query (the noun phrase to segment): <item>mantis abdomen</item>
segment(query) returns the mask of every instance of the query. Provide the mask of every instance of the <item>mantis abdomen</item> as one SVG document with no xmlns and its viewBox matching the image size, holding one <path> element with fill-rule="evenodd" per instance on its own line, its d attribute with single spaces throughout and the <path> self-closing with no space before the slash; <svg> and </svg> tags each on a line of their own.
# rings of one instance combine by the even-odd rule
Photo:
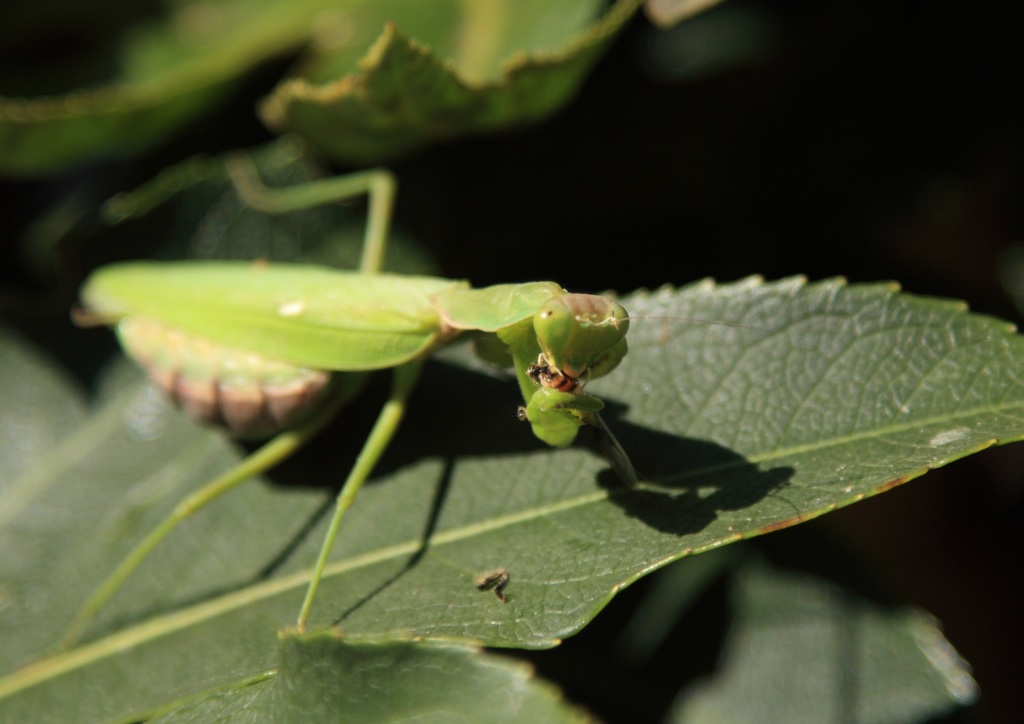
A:
<svg viewBox="0 0 1024 724">
<path fill-rule="evenodd" d="M 241 437 L 268 436 L 292 425 L 322 399 L 331 379 L 331 372 L 281 361 L 258 353 L 223 345 L 147 317 L 132 316 L 122 319 L 117 326 L 118 337 L 126 351 L 141 364 L 153 382 L 173 401 L 199 421 L 227 426 L 233 435 Z"/>
</svg>

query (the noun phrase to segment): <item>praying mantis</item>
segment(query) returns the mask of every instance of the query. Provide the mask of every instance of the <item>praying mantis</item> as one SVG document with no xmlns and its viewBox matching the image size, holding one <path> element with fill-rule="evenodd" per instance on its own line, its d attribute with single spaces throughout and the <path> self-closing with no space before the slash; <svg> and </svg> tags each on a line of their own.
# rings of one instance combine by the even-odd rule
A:
<svg viewBox="0 0 1024 724">
<path fill-rule="evenodd" d="M 61 640 L 65 647 L 75 644 L 96 614 L 156 546 L 179 524 L 213 499 L 284 460 L 324 427 L 341 405 L 356 393 L 366 371 L 393 369 L 392 388 L 341 489 L 294 628 L 303 632 L 343 517 L 397 431 L 424 360 L 439 347 L 466 333 L 476 336 L 487 359 L 511 362 L 524 400 L 517 414 L 541 441 L 556 448 L 570 445 L 584 425 L 594 432 L 601 450 L 622 482 L 634 484 L 637 478 L 628 457 L 599 415 L 604 403 L 584 390 L 587 381 L 610 373 L 626 355 L 629 318 L 623 306 L 608 297 L 568 293 L 552 281 L 471 288 L 467 282 L 435 277 L 381 273 L 396 185 L 393 175 L 380 169 L 272 189 L 265 187 L 248 157 L 232 156 L 225 167 L 243 202 L 266 213 L 280 213 L 363 195 L 370 199 L 360 270 L 353 272 L 310 265 L 257 262 L 124 262 L 97 269 L 85 282 L 75 320 L 82 325 L 113 325 L 124 349 L 168 396 L 200 420 L 224 424 L 237 436 L 276 435 L 242 462 L 197 490 L 136 545 L 82 606 Z"/>
</svg>

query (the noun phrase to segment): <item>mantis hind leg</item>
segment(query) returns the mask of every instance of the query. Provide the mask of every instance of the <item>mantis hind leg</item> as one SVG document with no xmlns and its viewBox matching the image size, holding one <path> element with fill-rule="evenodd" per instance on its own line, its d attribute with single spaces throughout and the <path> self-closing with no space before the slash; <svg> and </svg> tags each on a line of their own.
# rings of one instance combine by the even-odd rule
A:
<svg viewBox="0 0 1024 724">
<path fill-rule="evenodd" d="M 291 456 L 325 427 L 340 407 L 352 398 L 362 386 L 363 374 L 336 375 L 332 392 L 321 407 L 290 430 L 280 433 L 233 468 L 205 484 L 176 506 L 174 510 L 139 542 L 85 602 L 58 643 L 62 649 L 73 646 L 100 610 L 142 563 L 152 550 L 180 524 L 210 502 L 249 479 L 273 468 Z M 343 176 L 327 178 L 282 188 L 270 188 L 264 185 L 254 164 L 246 155 L 229 156 L 224 165 L 241 199 L 252 208 L 271 214 L 281 214 L 364 195 L 369 195 L 368 217 L 360 265 L 362 273 L 372 274 L 380 272 L 383 266 L 389 225 L 396 192 L 396 183 L 392 174 L 380 168 Z M 337 512 L 320 557 L 300 619 L 303 625 L 342 515 L 392 437 L 404 410 L 404 401 L 416 377 L 414 373 L 396 371 L 395 394 L 384 410 L 339 497 Z M 408 387 L 398 383 L 408 378 Z"/>
<path fill-rule="evenodd" d="M 397 187 L 396 180 L 391 172 L 380 168 L 306 182 L 289 187 L 271 188 L 264 185 L 254 164 L 247 155 L 230 155 L 224 164 L 241 200 L 252 208 L 270 214 L 283 214 L 328 203 L 338 202 L 365 195 L 369 198 L 368 216 L 359 271 L 369 274 L 379 273 L 383 267 L 388 233 Z"/>
<path fill-rule="evenodd" d="M 77 642 L 88 625 L 100 610 L 142 563 L 152 550 L 180 524 L 211 502 L 242 483 L 275 467 L 293 454 L 320 431 L 334 416 L 338 409 L 356 394 L 360 386 L 353 375 L 350 384 L 338 385 L 324 405 L 301 424 L 290 430 L 279 434 L 248 456 L 237 465 L 205 484 L 179 503 L 169 515 L 140 541 L 84 603 L 58 643 L 61 648 L 69 648 Z"/>
</svg>

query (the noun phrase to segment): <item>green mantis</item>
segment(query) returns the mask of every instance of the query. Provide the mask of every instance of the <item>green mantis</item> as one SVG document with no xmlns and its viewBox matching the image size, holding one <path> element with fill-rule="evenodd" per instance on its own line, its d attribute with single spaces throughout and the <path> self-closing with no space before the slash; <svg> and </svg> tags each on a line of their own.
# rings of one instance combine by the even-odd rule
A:
<svg viewBox="0 0 1024 724">
<path fill-rule="evenodd" d="M 308 265 L 252 262 L 128 262 L 97 269 L 82 288 L 80 322 L 113 324 L 125 350 L 145 367 L 154 382 L 197 419 L 224 424 L 239 435 L 277 435 L 238 466 L 200 488 L 140 542 L 85 603 L 62 640 L 66 646 L 77 640 L 90 620 L 168 533 L 203 505 L 287 457 L 322 428 L 342 403 L 354 395 L 367 371 L 393 368 L 392 390 L 343 485 L 295 624 L 303 631 L 343 516 L 396 433 L 425 357 L 463 333 L 477 336 L 490 357 L 512 362 L 525 403 L 518 412 L 541 441 L 558 448 L 570 445 L 583 425 L 591 428 L 617 475 L 630 485 L 636 479 L 630 462 L 599 415 L 604 403 L 583 391 L 586 381 L 610 373 L 627 353 L 628 314 L 618 303 L 605 297 L 568 293 L 553 282 L 500 285 L 474 290 L 465 282 L 426 276 L 380 274 L 395 183 L 388 172 L 372 171 L 272 191 L 263 187 L 248 161 L 233 158 L 227 166 L 238 191 L 248 204 L 276 213 L 367 193 L 371 202 L 360 271 L 349 272 Z"/>
</svg>

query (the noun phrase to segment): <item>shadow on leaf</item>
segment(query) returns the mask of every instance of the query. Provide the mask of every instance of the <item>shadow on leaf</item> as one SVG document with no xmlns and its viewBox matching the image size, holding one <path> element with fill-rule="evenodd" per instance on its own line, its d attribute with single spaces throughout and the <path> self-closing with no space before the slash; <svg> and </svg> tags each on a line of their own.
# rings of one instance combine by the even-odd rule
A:
<svg viewBox="0 0 1024 724">
<path fill-rule="evenodd" d="M 621 404 L 612 403 L 607 406 L 610 427 L 616 431 L 637 468 L 640 482 L 636 488 L 628 488 L 608 469 L 599 476 L 599 484 L 612 492 L 610 500 L 624 509 L 627 514 L 663 532 L 684 535 L 697 533 L 714 521 L 720 512 L 742 510 L 753 506 L 772 493 L 785 487 L 795 473 L 791 467 L 777 467 L 763 470 L 740 455 L 714 442 L 681 437 L 626 422 L 619 417 L 624 409 Z M 646 475 L 646 471 L 657 471 L 652 475 Z"/>
</svg>

